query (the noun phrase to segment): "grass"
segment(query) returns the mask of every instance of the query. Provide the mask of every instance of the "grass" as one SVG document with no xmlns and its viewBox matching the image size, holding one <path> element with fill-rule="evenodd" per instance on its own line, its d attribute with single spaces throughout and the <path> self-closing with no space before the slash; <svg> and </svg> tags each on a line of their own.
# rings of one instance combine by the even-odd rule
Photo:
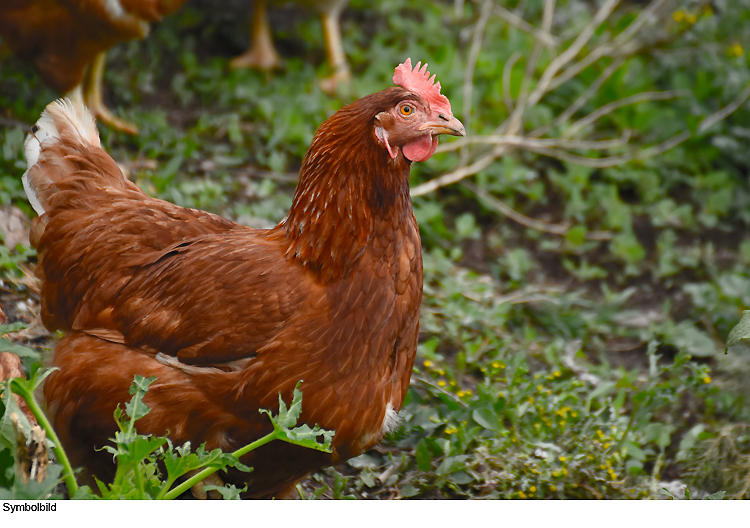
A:
<svg viewBox="0 0 750 528">
<path fill-rule="evenodd" d="M 354 0 L 343 21 L 346 48 L 355 74 L 350 95 L 331 98 L 322 93 L 316 79 L 325 75 L 320 25 L 313 17 L 299 15 L 275 28 L 286 69 L 272 76 L 228 70 L 227 62 L 245 46 L 244 6 L 231 4 L 219 14 L 197 1 L 163 22 L 148 40 L 117 46 L 108 57 L 107 97 L 116 112 L 138 123 L 142 133 L 135 139 L 102 129 L 103 143 L 130 176 L 149 192 L 182 205 L 210 210 L 259 228 L 280 221 L 290 204 L 295 174 L 316 126 L 349 100 L 389 86 L 392 68 L 406 57 L 427 59 L 472 137 L 512 136 L 514 143 L 465 180 L 426 191 L 423 185 L 478 161 L 499 145 L 464 144 L 460 151 L 448 149 L 413 169 L 414 204 L 424 246 L 425 292 L 418 357 L 399 429 L 374 450 L 305 480 L 300 492 L 308 498 L 664 498 L 661 488 L 689 489 L 693 499 L 724 491 L 727 499 L 749 497 L 748 349 L 740 343 L 723 356 L 726 338 L 750 303 L 750 192 L 747 187 L 750 110 L 746 102 L 725 115 L 750 84 L 749 1 L 739 0 L 721 9 L 699 1 L 666 2 L 628 45 L 623 44 L 533 102 L 531 97 L 561 53 L 574 44 L 594 15 L 590 2 L 558 0 L 554 17 L 545 20 L 543 1 L 466 2 L 458 15 L 452 2 L 383 1 L 376 7 Z M 42 86 L 28 67 L 10 57 L 0 75 L 0 203 L 31 213 L 20 186 L 23 134 L 55 94 Z M 0 301 L 11 321 L 26 321 L 30 328 L 9 337 L 44 350 L 50 345 L 38 325 L 38 302 L 23 267 L 34 263 L 34 252 L 24 246 L 0 247 L 4 289 Z M 643 6 L 625 3 L 608 15 L 561 73 L 613 40 L 638 19 Z M 500 7 L 553 35 L 559 44 L 551 50 L 513 22 Z M 592 121 L 585 117 L 632 97 L 642 102 L 620 106 Z M 562 117 L 600 78 L 601 83 L 574 113 Z M 552 143 L 534 144 L 534 131 L 545 128 Z M 32 371 L 40 359 L 30 354 L 23 362 Z M 594 142 L 629 138 L 606 149 Z M 3 445 L 0 464 L 8 464 L 9 445 Z M 674 137 L 682 140 L 669 149 L 660 148 Z M 514 123 L 513 109 L 524 109 Z"/>
</svg>

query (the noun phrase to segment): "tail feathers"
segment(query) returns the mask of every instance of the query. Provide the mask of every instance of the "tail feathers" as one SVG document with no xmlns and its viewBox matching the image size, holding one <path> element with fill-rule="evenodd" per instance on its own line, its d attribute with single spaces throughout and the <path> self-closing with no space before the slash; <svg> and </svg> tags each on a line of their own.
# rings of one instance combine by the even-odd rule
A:
<svg viewBox="0 0 750 528">
<path fill-rule="evenodd" d="M 66 175 L 66 160 L 58 155 L 53 147 L 61 143 L 75 146 L 76 150 L 94 147 L 101 148 L 99 136 L 92 115 L 82 103 L 74 103 L 67 98 L 55 101 L 49 104 L 36 124 L 32 128 L 25 141 L 24 147 L 28 168 L 22 178 L 24 189 L 32 206 L 39 215 L 45 212 L 41 190 L 50 188 L 57 180 Z M 41 171 L 40 162 L 44 162 L 46 166 Z"/>
</svg>

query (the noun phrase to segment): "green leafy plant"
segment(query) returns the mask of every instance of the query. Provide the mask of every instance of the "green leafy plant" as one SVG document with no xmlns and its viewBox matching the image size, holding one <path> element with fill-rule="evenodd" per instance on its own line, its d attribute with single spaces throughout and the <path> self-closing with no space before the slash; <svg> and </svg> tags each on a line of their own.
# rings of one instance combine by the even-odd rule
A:
<svg viewBox="0 0 750 528">
<path fill-rule="evenodd" d="M 136 376 L 130 390 L 132 397 L 123 410 L 118 406 L 114 416 L 118 428 L 112 446 L 104 446 L 105 450 L 113 454 L 117 468 L 113 483 L 107 484 L 97 480 L 98 491 L 77 484 L 74 471 L 51 425 L 33 395 L 34 391 L 55 369 L 43 370 L 39 369 L 27 380 L 16 378 L 6 383 L 13 392 L 24 398 L 33 414 L 47 434 L 59 463 L 43 483 L 31 483 L 21 487 L 16 483 L 5 493 L 19 498 L 36 494 L 34 498 L 45 498 L 57 484 L 60 471 L 71 499 L 174 499 L 214 473 L 232 467 L 242 471 L 253 470 L 240 462 L 240 457 L 261 446 L 275 440 L 287 442 L 307 448 L 330 452 L 330 444 L 334 432 L 306 425 L 295 427 L 301 411 L 302 395 L 298 385 L 294 390 L 292 403 L 288 408 L 280 395 L 278 415 L 262 409 L 273 425 L 273 432 L 229 454 L 217 449 L 208 452 L 203 445 L 193 452 L 189 442 L 181 446 L 174 446 L 168 438 L 139 434 L 134 424 L 151 411 L 142 399 L 155 379 Z M 243 490 L 230 486 L 206 486 L 205 490 L 216 490 L 226 499 L 237 499 Z M 18 409 L 11 404 L 13 398 L 7 397 L 5 416 Z M 10 395 L 7 386 L 5 392 Z"/>
</svg>

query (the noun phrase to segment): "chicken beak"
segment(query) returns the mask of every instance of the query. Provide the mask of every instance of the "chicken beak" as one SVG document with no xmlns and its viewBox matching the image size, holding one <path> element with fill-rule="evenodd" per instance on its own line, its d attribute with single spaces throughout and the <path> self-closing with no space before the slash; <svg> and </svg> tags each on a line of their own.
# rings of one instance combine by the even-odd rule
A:
<svg viewBox="0 0 750 528">
<path fill-rule="evenodd" d="M 452 116 L 446 116 L 443 114 L 439 114 L 436 120 L 425 124 L 422 128 L 431 130 L 433 137 L 442 134 L 447 134 L 455 136 L 465 136 L 465 127 L 459 120 Z"/>
</svg>

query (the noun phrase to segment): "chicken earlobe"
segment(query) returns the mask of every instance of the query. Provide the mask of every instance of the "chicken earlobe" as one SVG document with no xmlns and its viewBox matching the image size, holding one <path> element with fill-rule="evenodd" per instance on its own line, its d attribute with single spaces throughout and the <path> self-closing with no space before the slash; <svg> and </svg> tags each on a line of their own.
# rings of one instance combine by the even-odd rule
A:
<svg viewBox="0 0 750 528">
<path fill-rule="evenodd" d="M 398 154 L 398 150 L 391 147 L 387 131 L 381 126 L 376 126 L 375 131 L 376 135 L 380 141 L 384 144 L 388 152 L 391 159 L 395 159 Z"/>
</svg>

